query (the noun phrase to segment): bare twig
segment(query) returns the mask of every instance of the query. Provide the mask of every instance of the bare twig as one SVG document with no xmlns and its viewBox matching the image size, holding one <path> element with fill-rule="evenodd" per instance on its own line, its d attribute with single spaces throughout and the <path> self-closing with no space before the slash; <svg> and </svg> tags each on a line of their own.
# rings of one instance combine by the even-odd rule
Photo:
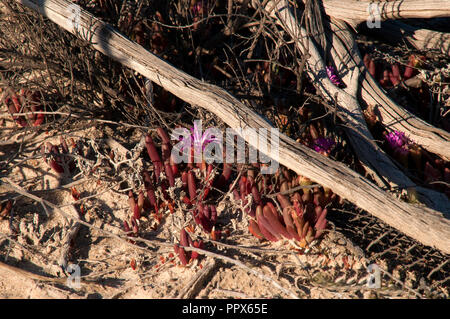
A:
<svg viewBox="0 0 450 319">
<path fill-rule="evenodd" d="M 194 298 L 200 291 L 204 286 L 205 281 L 210 277 L 217 268 L 218 264 L 215 258 L 207 258 L 206 262 L 204 262 L 201 270 L 197 272 L 189 282 L 182 288 L 177 297 L 177 299 L 190 299 Z"/>
</svg>

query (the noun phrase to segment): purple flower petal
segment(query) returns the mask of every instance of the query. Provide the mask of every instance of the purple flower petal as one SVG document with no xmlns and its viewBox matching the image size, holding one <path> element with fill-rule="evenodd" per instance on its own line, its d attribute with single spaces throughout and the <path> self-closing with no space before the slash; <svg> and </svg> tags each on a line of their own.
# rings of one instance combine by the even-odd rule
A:
<svg viewBox="0 0 450 319">
<path fill-rule="evenodd" d="M 191 147 L 195 147 L 195 145 L 200 145 L 202 146 L 202 150 L 204 150 L 207 144 L 215 142 L 220 142 L 221 140 L 217 137 L 209 133 L 209 128 L 205 130 L 203 134 L 198 130 L 198 126 L 194 123 L 194 127 L 190 129 L 191 133 L 189 137 Z M 183 136 L 179 136 L 179 141 L 183 141 Z M 183 147 L 181 150 L 185 149 Z"/>
<path fill-rule="evenodd" d="M 409 151 L 409 145 L 411 145 L 414 143 L 404 134 L 406 133 L 398 131 L 394 131 L 384 136 L 388 144 L 391 149 L 404 155 L 406 155 Z"/>
<path fill-rule="evenodd" d="M 334 140 L 331 138 L 326 138 L 320 137 L 316 139 L 315 139 L 313 143 L 312 148 L 317 152 L 323 152 L 327 153 L 331 151 L 335 144 Z"/>
<path fill-rule="evenodd" d="M 409 141 L 404 132 L 397 131 L 393 131 L 386 135 L 385 137 L 388 143 L 393 149 L 402 147 L 403 146 L 409 143 Z"/>
<path fill-rule="evenodd" d="M 327 66 L 326 69 L 327 75 L 330 80 L 334 85 L 339 86 L 337 87 L 343 86 L 343 82 L 340 79 L 336 74 L 336 73 L 335 69 L 331 66 Z"/>
</svg>

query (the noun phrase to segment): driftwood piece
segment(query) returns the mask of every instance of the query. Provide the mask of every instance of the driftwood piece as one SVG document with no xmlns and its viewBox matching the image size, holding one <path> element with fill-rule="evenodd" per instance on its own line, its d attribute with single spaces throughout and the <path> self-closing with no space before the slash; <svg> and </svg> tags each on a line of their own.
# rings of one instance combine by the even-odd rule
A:
<svg viewBox="0 0 450 319">
<path fill-rule="evenodd" d="M 444 53 L 449 53 L 450 47 L 450 34 L 417 28 L 398 21 L 384 21 L 388 19 L 409 18 L 428 18 L 440 16 L 445 17 L 450 16 L 450 1 L 418 1 L 414 0 L 398 1 L 347 1 L 325 0 L 323 6 L 326 14 L 337 19 L 342 19 L 354 27 L 360 23 L 368 20 L 369 16 L 368 6 L 379 4 L 382 10 L 379 18 L 382 22 L 382 28 L 373 28 L 372 32 L 381 32 L 390 37 L 398 39 L 402 37 L 418 49 L 438 49 Z M 441 157 L 446 160 L 450 160 L 450 133 L 434 127 L 398 105 L 392 100 L 366 70 L 359 52 L 354 52 L 353 57 L 360 70 L 361 97 L 368 104 L 380 106 L 383 124 L 389 129 L 405 132 L 411 139 L 429 151 Z M 341 64 L 340 75 L 349 72 L 345 64 Z M 346 45 L 351 48 L 354 39 L 349 39 Z M 340 25 L 342 32 L 348 32 L 348 27 Z M 360 15 L 359 19 L 354 17 Z"/>
<path fill-rule="evenodd" d="M 355 151 L 363 164 L 371 173 L 380 186 L 387 186 L 384 180 L 402 188 L 414 187 L 421 196 L 421 200 L 436 209 L 446 212 L 450 212 L 450 202 L 444 194 L 418 186 L 399 169 L 384 152 L 373 142 L 373 138 L 366 125 L 357 97 L 358 96 L 361 61 L 355 62 L 354 56 L 359 54 L 352 35 L 343 22 L 337 21 L 332 22 L 329 28 L 325 28 L 325 32 L 329 45 L 328 52 L 331 59 L 335 63 L 338 70 L 345 69 L 343 79 L 348 85 L 345 89 L 341 89 L 334 85 L 324 73 L 325 64 L 313 39 L 307 36 L 306 30 L 299 25 L 287 1 L 279 1 L 275 2 L 268 2 L 269 11 L 275 14 L 278 21 L 294 40 L 297 46 L 304 54 L 308 49 L 307 72 L 320 91 L 329 99 L 335 101 L 340 110 L 343 110 L 343 116 L 346 121 L 345 128 Z"/>
<path fill-rule="evenodd" d="M 361 96 L 368 105 L 378 105 L 382 118 L 382 124 L 391 130 L 396 130 L 404 132 L 414 141 L 429 151 L 441 157 L 446 160 L 450 160 L 450 133 L 432 126 L 401 107 L 389 97 L 372 76 L 367 72 L 362 72 L 362 77 L 360 78 L 361 88 Z"/>
<path fill-rule="evenodd" d="M 426 18 L 446 17 L 450 16 L 450 1 L 446 0 L 404 0 L 384 1 L 362 0 L 323 0 L 323 7 L 327 15 L 345 21 L 353 26 L 366 21 L 373 21 L 375 17 L 382 21 L 390 19 Z"/>
<path fill-rule="evenodd" d="M 446 160 L 450 160 L 450 133 L 433 126 L 414 115 L 400 106 L 390 98 L 365 68 L 358 50 L 353 55 L 353 59 L 360 69 L 361 74 L 360 78 L 361 92 L 360 90 L 361 98 L 369 105 L 376 105 L 380 106 L 381 119 L 384 126 L 391 130 L 396 130 L 404 132 L 415 142 L 419 144 L 430 152 L 435 154 Z M 346 65 L 342 64 L 340 72 L 347 73 Z M 342 32 L 349 32 L 348 28 L 341 25 Z M 346 45 L 352 46 L 351 42 Z"/>
<path fill-rule="evenodd" d="M 336 22 L 329 25 L 333 28 L 333 39 L 342 34 L 340 39 L 351 52 L 352 61 L 359 67 L 360 71 L 359 79 L 361 88 L 358 92 L 366 104 L 374 105 L 380 106 L 380 111 L 383 125 L 390 130 L 397 130 L 406 133 L 408 137 L 429 151 L 441 157 L 446 160 L 450 160 L 450 133 L 432 126 L 400 106 L 390 98 L 365 68 L 360 54 L 352 37 L 344 36 L 350 31 L 346 25 L 341 23 L 337 26 Z M 340 75 L 351 73 L 350 67 L 341 60 L 336 65 Z M 334 18 L 340 17 L 337 13 L 342 4 L 337 6 L 338 10 L 325 10 L 326 14 Z M 395 21 L 387 21 L 382 24 L 391 24 L 398 23 L 403 26 L 402 22 Z M 401 1 L 404 5 L 415 2 L 414 0 Z M 390 30 L 380 29 L 384 33 L 390 36 Z M 443 8 L 450 7 L 450 1 L 449 0 Z M 440 37 L 446 39 L 445 34 L 440 34 Z M 327 3 L 334 2 L 334 0 L 330 1 L 324 1 Z M 420 38 L 414 43 L 419 44 Z M 365 2 L 367 6 L 368 1 L 360 1 Z M 427 41 L 428 37 L 422 40 Z M 349 23 L 348 19 L 343 19 Z M 335 41 L 330 40 L 332 44 Z"/>
<path fill-rule="evenodd" d="M 381 23 L 380 28 L 367 29 L 371 34 L 380 35 L 384 35 L 388 34 L 389 36 L 383 38 L 388 41 L 397 44 L 401 41 L 405 40 L 408 43 L 417 49 L 425 51 L 428 50 L 434 50 L 450 56 L 450 33 L 435 31 L 401 22 L 402 21 L 385 21 Z"/>
<path fill-rule="evenodd" d="M 217 269 L 219 263 L 216 259 L 208 257 L 204 264 L 203 268 L 196 273 L 181 290 L 176 298 L 179 299 L 191 299 L 195 298 L 202 289 L 206 286 L 205 282 L 213 276 L 213 274 Z"/>
<path fill-rule="evenodd" d="M 331 38 L 332 48 L 336 48 L 336 52 L 330 53 L 336 61 L 340 62 L 339 69 L 343 71 L 351 70 L 357 72 L 359 80 L 363 77 L 363 74 L 371 76 L 365 69 L 362 59 L 355 41 L 350 29 L 343 22 L 332 19 L 331 24 L 332 33 L 328 34 Z M 405 129 L 405 126 L 401 126 L 395 123 L 395 129 L 404 132 L 414 141 L 429 150 L 433 149 L 440 156 L 445 159 L 450 159 L 450 134 L 442 130 L 437 129 L 425 122 L 420 120 L 422 130 Z M 423 193 L 427 197 L 433 202 L 441 201 L 444 206 L 438 206 L 442 211 L 450 211 L 450 203 L 447 197 L 443 194 L 420 187 L 413 186 L 418 189 L 419 193 Z M 389 113 L 389 108 L 393 106 L 397 112 L 401 112 L 405 110 L 394 102 L 386 106 L 383 104 L 378 104 L 383 122 L 389 130 L 393 130 L 392 123 L 386 123 L 388 113 L 392 118 L 392 113 Z M 401 180 L 405 183 L 413 183 L 405 174 L 400 174 Z M 361 87 L 359 87 L 355 96 L 365 96 L 361 91 Z M 384 97 L 388 98 L 378 85 L 379 93 L 384 93 Z M 398 116 L 395 121 L 399 123 L 400 116 Z"/>
<path fill-rule="evenodd" d="M 216 86 L 205 83 L 177 69 L 126 38 L 111 27 L 81 9 L 76 30 L 71 22 L 72 14 L 68 9 L 72 3 L 64 0 L 48 0 L 44 2 L 36 0 L 17 0 L 17 2 L 27 6 L 45 16 L 70 32 L 85 36 L 97 50 L 140 73 L 188 103 L 204 108 L 217 116 L 232 128 L 272 128 L 265 120 L 227 92 Z M 296 142 L 283 134 L 280 134 L 279 153 L 279 163 L 331 189 L 339 195 L 384 221 L 393 227 L 426 245 L 432 246 L 446 253 L 450 253 L 448 241 L 450 237 L 450 221 L 441 213 L 425 207 L 419 207 L 400 201 L 382 190 L 367 179 L 358 174 L 341 163 L 333 161 Z M 247 136 L 246 141 L 258 150 L 258 145 Z"/>
</svg>

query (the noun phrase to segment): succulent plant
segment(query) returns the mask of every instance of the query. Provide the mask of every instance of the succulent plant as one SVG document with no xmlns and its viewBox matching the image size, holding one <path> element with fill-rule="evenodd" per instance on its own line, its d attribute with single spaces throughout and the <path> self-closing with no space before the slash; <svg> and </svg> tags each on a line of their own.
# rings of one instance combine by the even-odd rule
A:
<svg viewBox="0 0 450 319">
<path fill-rule="evenodd" d="M 23 127 L 30 126 L 30 124 L 33 126 L 38 126 L 42 124 L 46 116 L 42 113 L 34 114 L 29 114 L 26 118 L 25 115 L 21 116 L 13 115 L 14 114 L 32 112 L 36 112 L 43 111 L 43 107 L 41 103 L 41 95 L 39 91 L 33 91 L 22 89 L 17 93 L 11 93 L 7 95 L 4 101 L 11 115 L 16 122 L 18 124 Z"/>
<path fill-rule="evenodd" d="M 139 236 L 138 220 L 150 211 L 157 215 L 164 206 L 179 203 L 188 214 L 192 214 L 192 222 L 213 240 L 219 240 L 222 235 L 221 227 L 217 224 L 218 217 L 217 206 L 210 201 L 218 194 L 212 190 L 230 191 L 239 203 L 243 211 L 249 219 L 249 232 L 261 240 L 276 241 L 286 239 L 293 241 L 297 247 L 306 247 L 311 241 L 320 237 L 327 225 L 326 217 L 328 204 L 336 199 L 336 195 L 330 191 L 313 185 L 311 181 L 283 167 L 279 168 L 274 176 L 269 177 L 260 173 L 261 166 L 258 162 L 247 166 L 239 164 L 237 168 L 243 171 L 237 183 L 233 183 L 233 165 L 229 163 L 220 163 L 214 168 L 212 164 L 206 164 L 204 160 L 199 163 L 176 163 L 171 159 L 172 144 L 165 130 L 159 127 L 156 131 L 162 143 L 156 143 L 150 134 L 145 136 L 145 147 L 154 170 L 143 170 L 142 175 L 144 188 L 136 191 L 129 191 L 128 196 L 130 211 L 128 221 L 124 221 L 124 230 L 131 236 Z M 186 251 L 183 247 L 201 247 L 202 241 L 192 241 L 186 229 L 193 231 L 192 225 L 180 231 L 180 242 L 173 247 L 182 264 L 187 265 L 191 259 L 197 258 L 198 253 Z M 316 149 L 326 155 L 334 145 L 334 141 L 321 137 L 316 131 Z M 208 143 L 215 140 L 205 141 L 202 136 L 193 137 Z M 294 189 L 290 195 L 283 195 L 288 191 Z M 175 198 L 184 193 L 183 198 Z M 281 211 L 275 207 L 282 207 Z"/>
</svg>

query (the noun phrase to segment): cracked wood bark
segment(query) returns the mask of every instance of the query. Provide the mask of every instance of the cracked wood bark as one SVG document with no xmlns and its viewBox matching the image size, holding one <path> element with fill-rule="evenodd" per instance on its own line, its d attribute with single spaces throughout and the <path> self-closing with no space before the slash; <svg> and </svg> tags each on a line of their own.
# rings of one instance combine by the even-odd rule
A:
<svg viewBox="0 0 450 319">
<path fill-rule="evenodd" d="M 338 69 L 345 67 L 347 71 L 342 79 L 349 85 L 344 90 L 335 86 L 324 73 L 325 64 L 313 40 L 314 33 L 309 38 L 305 29 L 299 26 L 298 21 L 295 16 L 287 1 L 267 2 L 266 9 L 270 12 L 274 13 L 277 20 L 287 32 L 291 35 L 300 51 L 304 53 L 308 50 L 307 69 L 308 74 L 322 93 L 331 100 L 335 100 L 339 109 L 343 111 L 343 116 L 347 122 L 345 127 L 351 143 L 359 158 L 381 186 L 391 183 L 402 188 L 414 187 L 421 196 L 421 200 L 436 209 L 446 212 L 450 212 L 450 202 L 444 194 L 418 186 L 404 174 L 376 144 L 366 125 L 357 97 L 359 88 L 358 81 L 360 77 L 359 63 L 354 62 L 354 56 L 358 50 L 352 35 L 342 22 L 336 21 L 331 23 L 329 27 L 324 25 L 325 32 L 328 44 L 326 48 L 331 60 L 334 60 Z"/>
<path fill-rule="evenodd" d="M 450 133 L 432 126 L 401 107 L 392 100 L 366 70 L 358 53 L 353 56 L 361 63 L 358 63 L 361 72 L 360 83 L 362 88 L 361 97 L 368 104 L 379 105 L 383 123 L 388 129 L 401 131 L 407 133 L 411 139 L 429 151 L 440 156 L 446 160 L 450 160 Z M 423 2 L 412 0 L 386 2 L 360 1 L 352 1 L 351 6 L 348 5 L 348 1 L 323 0 L 325 14 L 335 18 L 341 18 L 354 27 L 358 24 L 365 21 L 369 18 L 368 11 L 363 14 L 363 8 L 368 8 L 369 3 L 379 3 L 382 8 L 381 21 L 392 17 L 399 18 L 413 17 L 424 18 L 441 16 L 446 17 L 450 16 L 450 1 L 431 1 Z M 387 28 L 379 31 L 385 33 L 390 31 L 393 25 L 408 32 L 405 36 L 414 45 L 424 49 L 437 46 L 443 51 L 448 52 L 449 39 L 448 34 L 418 29 L 398 21 L 387 21 L 383 23 Z M 342 13 L 342 7 L 354 12 L 346 16 Z M 349 72 L 346 66 L 342 64 L 341 74 Z M 360 18 L 355 18 L 355 12 L 361 14 Z M 407 15 L 401 13 L 409 12 Z"/>
<path fill-rule="evenodd" d="M 426 245 L 432 246 L 446 253 L 450 253 L 448 241 L 450 237 L 450 221 L 441 213 L 426 207 L 418 207 L 398 200 L 343 164 L 331 160 L 296 142 L 283 134 L 280 134 L 279 155 L 279 163 L 327 187 L 400 231 Z M 110 26 L 97 19 L 86 11 L 81 10 L 77 33 L 90 39 L 92 46 L 101 52 L 140 73 L 188 103 L 204 108 L 217 116 L 232 128 L 272 128 L 264 119 L 224 90 L 216 86 L 201 81 L 177 69 L 123 36 Z M 76 33 L 68 19 L 71 14 L 68 8 L 71 3 L 65 0 L 15 0 L 18 2 L 40 13 L 70 32 Z M 257 145 L 247 135 L 247 141 L 258 150 Z"/>
<path fill-rule="evenodd" d="M 367 104 L 380 105 L 379 109 L 382 116 L 382 121 L 385 126 L 391 130 L 396 130 L 404 132 L 413 140 L 429 151 L 441 157 L 446 160 L 450 160 L 450 133 L 435 127 L 418 118 L 395 103 L 391 98 L 387 96 L 385 92 L 368 72 L 363 72 L 360 81 L 362 89 L 361 96 Z"/>
<path fill-rule="evenodd" d="M 391 99 L 366 69 L 362 61 L 362 57 L 357 49 L 353 55 L 355 62 L 359 67 L 361 74 L 360 78 L 361 90 L 361 98 L 368 104 L 375 105 L 379 105 L 383 123 L 388 129 L 401 131 L 406 133 L 413 140 L 429 151 L 441 157 L 446 160 L 450 160 L 450 133 L 435 127 L 426 122 L 404 109 Z M 347 46 L 356 46 L 353 38 L 346 43 Z M 347 66 L 342 63 L 341 73 L 347 73 Z M 342 32 L 349 32 L 348 28 L 341 26 Z"/>
<path fill-rule="evenodd" d="M 374 17 L 379 14 L 380 21 L 391 19 L 426 18 L 446 17 L 450 16 L 450 1 L 446 0 L 405 0 L 385 1 L 363 0 L 322 0 L 323 7 L 327 15 L 345 21 L 354 27 L 358 24 L 365 21 L 373 21 Z M 376 6 L 379 11 L 374 10 Z"/>
<path fill-rule="evenodd" d="M 384 37 L 384 39 L 392 43 L 397 44 L 401 41 L 404 40 L 417 49 L 422 51 L 431 50 L 435 50 L 447 55 L 450 55 L 450 33 L 435 31 L 401 22 L 402 21 L 383 21 L 380 28 L 367 29 L 365 32 L 372 34 L 384 35 L 389 34 L 389 37 Z"/>
<path fill-rule="evenodd" d="M 350 70 L 358 73 L 358 80 L 362 77 L 365 67 L 353 36 L 349 28 L 343 23 L 332 19 L 331 26 L 332 33 L 328 35 L 333 46 L 332 49 L 336 48 L 336 52 L 332 52 L 333 60 L 340 62 L 339 69 Z M 450 140 L 446 140 L 435 136 L 428 136 L 421 130 L 419 131 L 422 135 L 427 137 L 429 141 L 425 141 L 424 137 L 418 138 L 417 134 L 411 134 L 411 130 L 406 130 L 407 135 L 417 142 L 423 145 L 425 142 L 430 150 L 430 140 L 435 143 L 433 144 L 439 151 L 439 155 L 445 159 L 448 159 L 450 155 Z M 441 210 L 450 211 L 450 203 L 445 195 L 419 187 L 419 191 L 435 201 L 441 201 L 444 206 L 441 206 Z M 432 126 L 427 124 L 430 128 L 435 129 L 431 132 L 441 131 L 441 134 L 450 136 L 446 131 L 436 129 Z M 403 183 L 412 183 L 408 177 L 404 176 L 402 177 Z M 396 125 L 400 131 L 405 132 L 404 126 L 400 127 Z M 361 90 L 359 87 L 356 96 L 361 94 Z M 390 125 L 386 125 L 388 129 L 392 129 Z M 348 72 L 344 72 L 344 78 L 349 76 L 345 75 Z M 399 121 L 400 116 L 397 116 L 396 121 Z M 403 109 L 396 105 L 399 110 Z M 386 117 L 383 117 L 384 121 L 386 121 Z M 384 111 L 382 115 L 388 112 Z"/>
</svg>

